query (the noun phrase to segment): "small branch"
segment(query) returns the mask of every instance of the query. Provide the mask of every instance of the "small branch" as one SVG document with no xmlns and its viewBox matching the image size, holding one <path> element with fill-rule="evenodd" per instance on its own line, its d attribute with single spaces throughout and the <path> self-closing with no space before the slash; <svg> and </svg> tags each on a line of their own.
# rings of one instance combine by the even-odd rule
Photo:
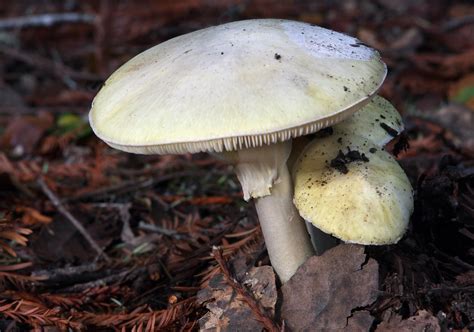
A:
<svg viewBox="0 0 474 332">
<path fill-rule="evenodd" d="M 225 281 L 238 293 L 244 302 L 246 302 L 249 307 L 256 316 L 257 320 L 261 322 L 266 330 L 272 332 L 279 332 L 283 330 L 281 329 L 265 311 L 250 293 L 239 283 L 232 276 L 230 271 L 227 266 L 224 258 L 222 254 L 222 250 L 217 247 L 213 247 L 212 254 L 219 266 L 224 276 Z"/>
<path fill-rule="evenodd" d="M 107 187 L 101 188 L 97 190 L 83 193 L 75 196 L 63 199 L 63 202 L 68 202 L 95 198 L 112 195 L 122 195 L 126 193 L 147 189 L 153 186 L 163 182 L 183 177 L 196 176 L 200 176 L 201 174 L 205 174 L 205 172 L 195 171 L 183 171 L 179 172 L 167 174 L 157 177 L 138 180 L 135 179 L 131 180 L 124 181 L 118 184 Z"/>
<path fill-rule="evenodd" d="M 138 227 L 139 229 L 155 233 L 161 234 L 179 239 L 186 237 L 186 234 L 181 234 L 176 231 L 171 229 L 167 229 L 159 226 L 147 223 L 140 221 Z"/>
<path fill-rule="evenodd" d="M 43 192 L 49 199 L 56 208 L 65 218 L 69 220 L 72 224 L 84 237 L 87 240 L 94 250 L 108 262 L 110 261 L 110 258 L 105 254 L 101 248 L 79 221 L 63 206 L 60 200 L 51 190 L 47 185 L 42 177 L 37 181 Z"/>
<path fill-rule="evenodd" d="M 27 16 L 11 18 L 4 19 L 0 20 L 0 29 L 18 29 L 30 27 L 49 27 L 60 24 L 67 23 L 82 23 L 93 24 L 97 18 L 93 15 L 81 13 L 50 13 L 52 14 L 47 14 Z"/>
<path fill-rule="evenodd" d="M 76 293 L 83 292 L 92 288 L 115 284 L 122 284 L 127 280 L 131 280 L 137 278 L 137 276 L 142 275 L 146 273 L 146 268 L 140 267 L 141 268 L 136 268 L 130 271 L 130 270 L 119 272 L 103 277 L 99 279 L 83 283 L 76 283 L 70 286 L 65 288 L 61 288 L 61 292 L 68 293 Z"/>
<path fill-rule="evenodd" d="M 88 107 L 72 106 L 37 106 L 33 107 L 29 106 L 0 106 L 0 113 L 2 116 L 9 115 L 37 115 L 39 111 L 43 110 L 49 113 L 57 114 L 68 113 L 82 114 L 87 113 L 89 109 Z"/>
<path fill-rule="evenodd" d="M 100 76 L 87 72 L 80 72 L 66 66 L 66 65 L 51 60 L 35 54 L 27 53 L 21 51 L 13 48 L 0 45 L 0 53 L 6 56 L 25 63 L 45 72 L 47 72 L 57 77 L 63 81 L 66 77 L 77 80 L 94 81 L 99 81 L 103 79 Z"/>
<path fill-rule="evenodd" d="M 448 21 L 444 24 L 442 26 L 442 31 L 449 31 L 457 29 L 464 26 L 465 25 L 474 24 L 474 15 L 468 15 L 470 16 L 465 16 L 452 19 Z"/>
</svg>

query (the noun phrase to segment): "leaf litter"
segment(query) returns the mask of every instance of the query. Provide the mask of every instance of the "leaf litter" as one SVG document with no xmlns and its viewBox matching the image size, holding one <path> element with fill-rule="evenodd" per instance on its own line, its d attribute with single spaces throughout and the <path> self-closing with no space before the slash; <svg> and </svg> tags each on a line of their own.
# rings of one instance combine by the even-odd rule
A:
<svg viewBox="0 0 474 332">
<path fill-rule="evenodd" d="M 199 1 L 121 2 L 116 5 L 86 0 L 71 6 L 58 3 L 39 4 L 29 1 L 0 3 L 0 97 L 0 329 L 119 330 L 196 330 L 200 328 L 288 330 L 312 324 L 356 331 L 467 330 L 474 328 L 473 271 L 474 170 L 472 140 L 472 118 L 473 22 L 474 6 L 465 2 L 390 1 L 326 2 L 317 4 L 258 1 L 235 5 L 226 2 L 210 3 Z M 299 270 L 297 279 L 308 287 L 300 298 L 316 311 L 305 316 L 291 308 L 298 305 L 285 289 L 274 279 L 252 205 L 242 203 L 240 189 L 230 167 L 204 154 L 181 156 L 132 156 L 111 150 L 92 136 L 85 120 L 91 100 L 106 77 L 127 59 L 158 42 L 202 27 L 250 17 L 280 17 L 303 20 L 358 36 L 363 42 L 379 49 L 390 70 L 380 94 L 392 101 L 403 114 L 406 127 L 404 142 L 387 147 L 395 150 L 416 191 L 415 210 L 407 235 L 395 246 L 378 247 L 339 246 L 311 260 Z M 111 260 L 100 257 L 69 218 L 74 217 Z M 38 179 L 42 178 L 53 195 L 47 196 Z M 55 24 L 43 25 L 45 14 Z M 61 15 L 71 11 L 82 15 Z"/>
</svg>

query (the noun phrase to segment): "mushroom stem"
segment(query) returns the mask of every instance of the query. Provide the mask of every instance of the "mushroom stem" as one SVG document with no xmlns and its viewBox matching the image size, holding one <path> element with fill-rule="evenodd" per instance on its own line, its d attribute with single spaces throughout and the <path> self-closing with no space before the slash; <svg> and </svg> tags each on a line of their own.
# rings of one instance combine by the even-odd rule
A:
<svg viewBox="0 0 474 332">
<path fill-rule="evenodd" d="M 338 239 L 334 237 L 329 234 L 323 232 L 316 227 L 311 223 L 305 220 L 306 228 L 310 236 L 313 247 L 317 256 L 322 255 L 326 251 L 333 247 L 337 246 L 338 242 Z"/>
<path fill-rule="evenodd" d="M 286 142 L 278 143 L 250 149 L 240 150 L 234 153 L 225 153 L 220 155 L 230 161 L 236 163 L 236 174 L 241 183 L 245 199 L 255 198 L 257 211 L 271 263 L 283 284 L 289 280 L 303 262 L 314 253 L 303 221 L 300 217 L 293 203 L 293 189 L 292 180 L 287 167 L 287 161 L 291 151 L 291 140 Z"/>
<path fill-rule="evenodd" d="M 258 198 L 255 201 L 256 208 L 270 259 L 273 267 L 280 278 L 281 282 L 284 283 L 290 279 L 299 267 L 309 257 L 314 253 L 306 231 L 304 222 L 301 219 L 292 201 L 293 195 L 293 188 L 290 175 L 286 166 L 281 170 L 279 175 L 280 181 L 274 184 L 271 190 L 271 195 Z"/>
</svg>

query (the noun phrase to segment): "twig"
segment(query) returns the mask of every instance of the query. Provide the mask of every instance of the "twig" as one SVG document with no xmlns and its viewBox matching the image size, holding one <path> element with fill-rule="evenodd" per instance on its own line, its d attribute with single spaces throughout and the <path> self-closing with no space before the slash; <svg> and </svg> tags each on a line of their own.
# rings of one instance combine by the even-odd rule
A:
<svg viewBox="0 0 474 332">
<path fill-rule="evenodd" d="M 471 16 L 465 16 L 457 18 L 450 20 L 444 24 L 442 26 L 442 31 L 448 31 L 457 29 L 465 25 L 473 24 L 474 22 L 474 15 L 469 15 Z"/>
<path fill-rule="evenodd" d="M 61 63 L 53 61 L 47 58 L 29 53 L 25 53 L 17 49 L 0 45 L 0 54 L 3 54 L 13 59 L 21 61 L 39 69 L 43 71 L 48 72 L 54 75 L 60 79 L 64 81 L 65 77 L 72 79 L 91 81 L 99 81 L 103 79 L 99 76 L 91 73 L 85 72 L 80 72 L 68 67 Z"/>
<path fill-rule="evenodd" d="M 39 111 L 43 110 L 49 113 L 57 114 L 68 113 L 74 113 L 83 114 L 89 111 L 89 107 L 73 106 L 38 106 L 34 107 L 26 106 L 0 106 L 0 116 L 21 115 L 37 115 Z"/>
<path fill-rule="evenodd" d="M 63 202 L 68 202 L 87 199 L 95 198 L 109 195 L 114 194 L 122 194 L 139 190 L 147 189 L 159 183 L 182 177 L 199 176 L 205 173 L 198 171 L 183 171 L 174 173 L 166 174 L 159 177 L 137 180 L 135 179 L 121 182 L 121 183 L 107 187 L 94 191 L 92 191 L 81 194 L 63 199 Z"/>
<path fill-rule="evenodd" d="M 244 302 L 246 302 L 249 307 L 256 316 L 257 319 L 263 324 L 265 329 L 271 332 L 278 332 L 282 331 L 282 330 L 265 311 L 248 291 L 232 277 L 231 273 L 228 268 L 222 254 L 222 250 L 218 247 L 213 247 L 212 253 L 222 272 L 226 281 L 240 296 Z"/>
<path fill-rule="evenodd" d="M 51 13 L 49 14 L 35 15 L 10 18 L 0 20 L 0 29 L 19 29 L 29 27 L 50 27 L 58 24 L 69 23 L 86 23 L 91 24 L 95 22 L 96 18 L 94 15 L 87 14 L 81 13 Z"/>
<path fill-rule="evenodd" d="M 80 232 L 89 243 L 96 252 L 101 256 L 108 262 L 110 261 L 110 258 L 105 254 L 101 248 L 79 221 L 63 206 L 60 200 L 51 190 L 47 185 L 44 180 L 41 176 L 38 180 L 38 183 L 44 193 L 49 199 L 60 213 L 67 219 L 71 222 L 74 227 Z"/>
<path fill-rule="evenodd" d="M 84 283 L 75 283 L 75 284 L 65 288 L 61 288 L 61 292 L 68 293 L 77 293 L 85 291 L 92 288 L 108 285 L 125 282 L 126 280 L 130 280 L 135 279 L 137 276 L 146 274 L 146 267 L 140 267 L 132 270 L 127 270 L 110 275 L 91 281 Z"/>
<path fill-rule="evenodd" d="M 178 232 L 174 230 L 168 229 L 155 225 L 147 223 L 140 221 L 138 227 L 139 229 L 152 232 L 161 234 L 179 239 L 186 237 L 186 234 L 181 234 Z"/>
<path fill-rule="evenodd" d="M 455 286 L 451 287 L 437 287 L 426 290 L 422 290 L 417 292 L 423 294 L 431 295 L 434 293 L 453 292 L 463 292 L 470 293 L 474 292 L 474 286 L 468 286 L 458 287 Z"/>
</svg>

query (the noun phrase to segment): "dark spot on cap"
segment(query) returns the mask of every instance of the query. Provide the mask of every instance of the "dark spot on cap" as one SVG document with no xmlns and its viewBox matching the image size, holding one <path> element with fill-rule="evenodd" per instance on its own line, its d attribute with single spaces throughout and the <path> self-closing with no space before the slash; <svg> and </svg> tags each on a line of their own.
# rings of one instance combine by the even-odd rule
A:
<svg viewBox="0 0 474 332">
<path fill-rule="evenodd" d="M 222 55 L 224 55 L 224 52 L 219 53 Z"/>
<path fill-rule="evenodd" d="M 380 125 L 390 136 L 395 137 L 399 134 L 398 133 L 397 130 L 396 130 L 384 123 L 380 123 Z"/>
<path fill-rule="evenodd" d="M 347 174 L 349 171 L 346 165 L 346 162 L 345 157 L 342 151 L 340 150 L 339 150 L 338 154 L 335 158 L 331 160 L 330 165 L 333 168 L 344 174 Z"/>
<path fill-rule="evenodd" d="M 276 54 L 275 52 L 274 57 L 276 60 L 280 60 L 281 59 L 281 55 L 277 53 Z"/>
<path fill-rule="evenodd" d="M 361 46 L 370 47 L 370 46 L 363 42 L 359 41 L 356 43 L 356 45 Z"/>
<path fill-rule="evenodd" d="M 335 158 L 331 160 L 330 165 L 333 168 L 346 175 L 349 171 L 346 165 L 352 162 L 357 161 L 369 162 L 369 160 L 365 154 L 360 152 L 356 150 L 352 150 L 348 147 L 347 146 L 348 151 L 345 155 L 340 149 L 338 153 L 338 154 Z"/>
<path fill-rule="evenodd" d="M 350 91 L 348 87 L 344 86 L 343 87 L 344 91 L 346 92 Z"/>
<path fill-rule="evenodd" d="M 350 150 L 350 148 L 348 148 L 348 151 L 345 157 L 348 162 L 357 161 L 361 161 L 368 162 L 369 160 L 365 155 L 364 153 L 360 153 L 359 151 L 355 150 Z"/>
<path fill-rule="evenodd" d="M 374 153 L 378 150 L 375 148 L 370 148 L 369 151 L 370 153 Z"/>
</svg>

